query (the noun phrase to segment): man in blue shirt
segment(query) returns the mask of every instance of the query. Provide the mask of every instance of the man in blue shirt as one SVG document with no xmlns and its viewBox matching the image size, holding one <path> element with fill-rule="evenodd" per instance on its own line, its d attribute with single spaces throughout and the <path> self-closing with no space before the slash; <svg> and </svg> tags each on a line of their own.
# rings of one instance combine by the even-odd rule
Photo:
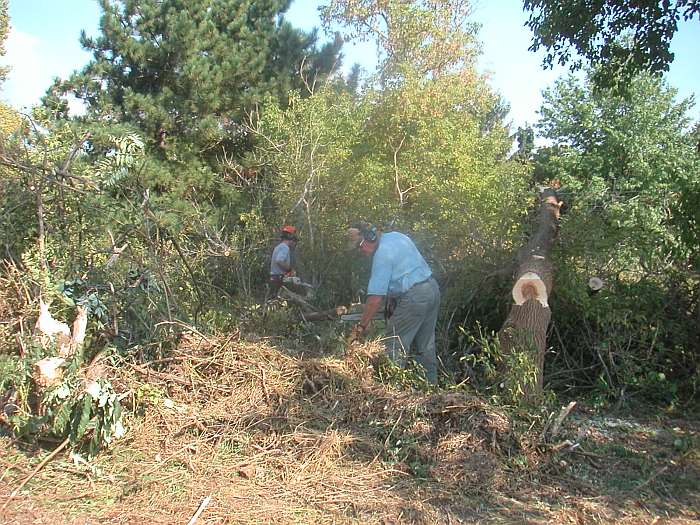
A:
<svg viewBox="0 0 700 525">
<path fill-rule="evenodd" d="M 387 322 L 387 349 L 390 357 L 401 367 L 405 367 L 407 356 L 411 356 L 425 371 L 426 379 L 432 383 L 437 383 L 437 365 L 435 343 L 435 331 L 440 299 L 440 291 L 430 268 L 410 238 L 399 232 L 378 233 L 375 227 L 365 223 L 357 223 L 347 230 L 351 245 L 365 255 L 373 257 L 370 280 L 367 289 L 367 297 L 360 322 L 353 329 L 353 336 L 358 337 L 365 332 L 370 321 L 384 302 L 396 302 L 396 307 Z"/>
<path fill-rule="evenodd" d="M 282 285 L 285 276 L 293 275 L 293 253 L 297 243 L 296 228 L 286 224 L 281 231 L 281 241 L 274 249 L 271 257 L 270 268 L 270 291 L 273 297 L 276 297 Z"/>
</svg>

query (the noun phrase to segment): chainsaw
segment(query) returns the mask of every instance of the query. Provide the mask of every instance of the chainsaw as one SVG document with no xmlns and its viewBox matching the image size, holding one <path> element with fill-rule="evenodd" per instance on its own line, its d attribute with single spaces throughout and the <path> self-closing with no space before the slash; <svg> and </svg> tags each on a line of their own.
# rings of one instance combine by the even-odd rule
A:
<svg viewBox="0 0 700 525">
<path fill-rule="evenodd" d="M 292 285 L 305 287 L 313 290 L 316 288 L 312 285 L 308 283 L 303 282 L 299 277 L 295 276 L 285 276 L 283 279 L 283 283 L 286 284 L 290 284 Z"/>
<path fill-rule="evenodd" d="M 397 300 L 394 298 L 387 298 L 384 309 L 376 312 L 370 320 L 387 320 L 392 316 L 397 304 Z M 355 310 L 354 312 L 345 314 L 340 316 L 341 321 L 347 322 L 360 321 L 362 318 L 362 311 L 358 312 Z M 351 309 L 361 308 L 361 305 L 352 305 Z"/>
<path fill-rule="evenodd" d="M 345 314 L 340 316 L 340 320 L 343 322 L 359 322 L 362 318 L 362 311 L 357 313 L 351 313 Z M 383 311 L 377 311 L 371 319 L 372 320 L 385 320 L 384 313 Z"/>
</svg>

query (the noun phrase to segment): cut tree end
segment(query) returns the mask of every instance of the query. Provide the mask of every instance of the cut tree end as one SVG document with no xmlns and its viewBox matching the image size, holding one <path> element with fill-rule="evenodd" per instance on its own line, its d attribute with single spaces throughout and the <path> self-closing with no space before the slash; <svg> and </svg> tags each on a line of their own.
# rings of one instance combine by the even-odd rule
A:
<svg viewBox="0 0 700 525">
<path fill-rule="evenodd" d="M 604 285 L 604 284 L 603 280 L 597 277 L 591 277 L 588 282 L 588 285 L 591 291 L 596 292 L 602 289 Z"/>
<path fill-rule="evenodd" d="M 62 381 L 63 377 L 63 372 L 62 367 L 66 360 L 60 357 L 47 357 L 35 363 L 34 368 L 34 373 L 33 377 L 35 381 L 40 387 L 45 388 L 56 385 Z"/>
<path fill-rule="evenodd" d="M 540 276 L 533 272 L 525 272 L 518 280 L 515 284 L 512 290 L 512 295 L 516 305 L 522 305 L 527 301 L 531 299 L 537 300 L 543 307 L 548 308 L 548 298 L 546 286 Z"/>
</svg>

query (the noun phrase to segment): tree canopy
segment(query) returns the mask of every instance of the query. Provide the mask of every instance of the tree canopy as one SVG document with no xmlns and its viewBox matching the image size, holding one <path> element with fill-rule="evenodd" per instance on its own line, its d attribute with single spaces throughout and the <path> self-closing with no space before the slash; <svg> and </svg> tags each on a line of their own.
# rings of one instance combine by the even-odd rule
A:
<svg viewBox="0 0 700 525">
<path fill-rule="evenodd" d="M 575 68 L 581 67 L 583 57 L 596 69 L 596 82 L 603 87 L 622 86 L 638 72 L 647 71 L 654 74 L 667 71 L 674 55 L 669 49 L 671 41 L 678 28 L 678 22 L 681 18 L 688 20 L 700 14 L 700 0 L 644 0 L 632 2 L 625 0 L 606 0 L 594 2 L 579 0 L 524 0 L 524 10 L 531 12 L 527 25 L 533 30 L 534 36 L 531 50 L 536 51 L 543 46 L 547 51 L 544 64 L 551 66 L 556 61 L 563 65 L 570 64 Z"/>
<path fill-rule="evenodd" d="M 338 22 L 344 29 L 347 38 L 375 41 L 380 53 L 379 76 L 383 81 L 402 76 L 404 67 L 409 66 L 422 75 L 437 75 L 457 69 L 473 66 L 479 49 L 476 37 L 476 24 L 470 21 L 472 4 L 470 0 L 432 0 L 428 2 L 384 2 L 373 0 L 333 0 L 322 8 L 322 18 L 326 27 Z"/>
</svg>

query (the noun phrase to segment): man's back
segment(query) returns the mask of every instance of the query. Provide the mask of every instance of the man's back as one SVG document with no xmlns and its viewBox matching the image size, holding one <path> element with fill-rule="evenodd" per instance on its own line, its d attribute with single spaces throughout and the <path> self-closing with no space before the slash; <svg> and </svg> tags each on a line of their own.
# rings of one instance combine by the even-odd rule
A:
<svg viewBox="0 0 700 525">
<path fill-rule="evenodd" d="M 367 293 L 373 295 L 396 295 L 404 293 L 415 284 L 426 280 L 432 275 L 432 271 L 411 239 L 407 236 L 398 232 L 388 232 L 381 235 L 378 246 L 373 257 L 371 278 L 369 283 Z"/>
<path fill-rule="evenodd" d="M 271 259 L 270 272 L 271 275 L 284 275 L 290 268 L 290 249 L 286 242 L 282 242 L 277 245 L 273 251 Z"/>
</svg>

